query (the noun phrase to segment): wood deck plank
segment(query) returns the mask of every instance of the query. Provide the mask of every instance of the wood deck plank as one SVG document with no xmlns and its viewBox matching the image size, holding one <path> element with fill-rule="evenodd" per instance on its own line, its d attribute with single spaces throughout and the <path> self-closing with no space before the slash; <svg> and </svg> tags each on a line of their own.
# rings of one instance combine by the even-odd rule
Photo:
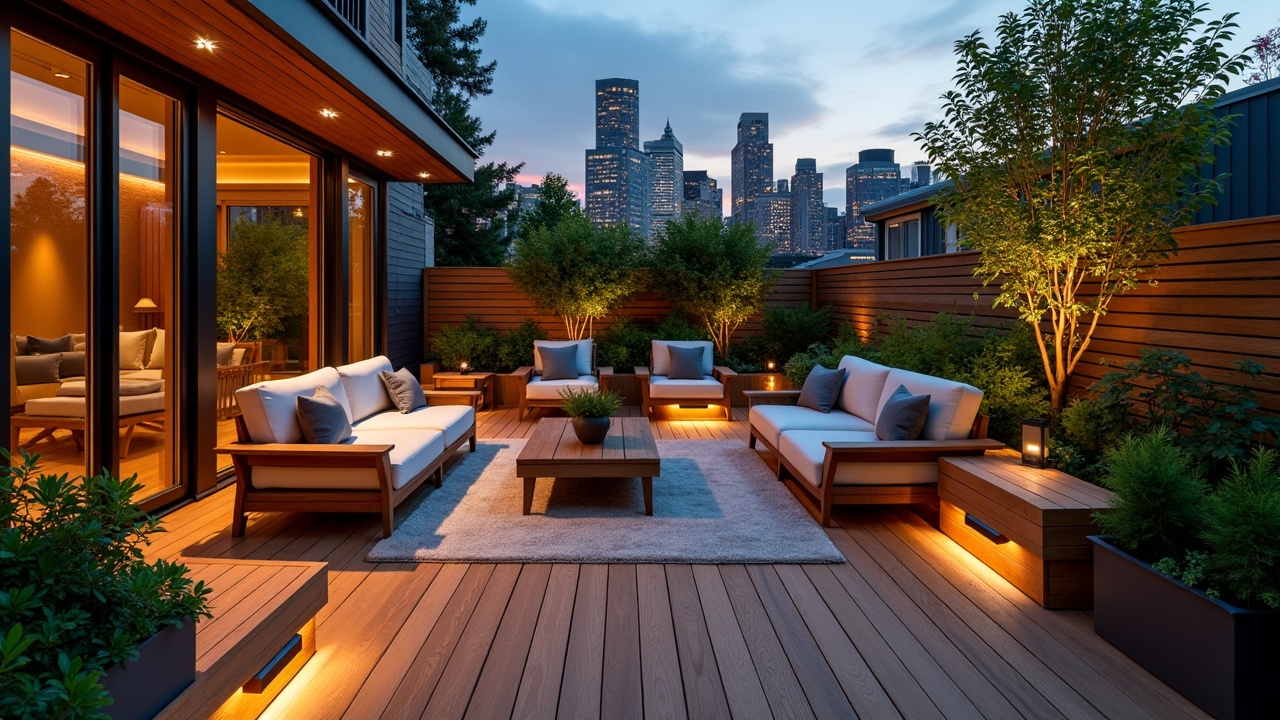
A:
<svg viewBox="0 0 1280 720">
<path fill-rule="evenodd" d="M 664 568 L 660 565 L 639 565 L 637 569 L 637 597 L 641 660 L 641 679 L 644 707 L 644 717 L 648 720 L 676 720 L 689 717 L 684 698 L 676 640 Z"/>
<path fill-rule="evenodd" d="M 582 565 L 580 569 L 557 711 L 557 717 L 566 719 L 600 717 L 603 668 L 604 642 L 608 586 L 608 565 Z"/>
<path fill-rule="evenodd" d="M 752 656 L 752 660 L 774 717 L 807 720 L 815 717 L 801 685 L 772 625 L 744 566 L 721 566 L 719 570 L 739 625 Z"/>
<path fill-rule="evenodd" d="M 608 574 L 608 609 L 606 613 L 601 705 L 601 716 L 620 720 L 633 719 L 638 720 L 644 716 L 638 598 L 636 566 L 627 564 L 609 565 Z"/>
<path fill-rule="evenodd" d="M 666 575 L 686 703 L 691 718 L 729 717 L 730 711 L 691 569 L 689 565 L 667 565 Z"/>
<path fill-rule="evenodd" d="M 553 566 L 546 564 L 533 564 L 522 567 L 507 610 L 502 617 L 489 657 L 476 683 L 470 703 L 466 706 L 466 715 L 475 718 L 510 717 L 527 660 Z"/>
<path fill-rule="evenodd" d="M 579 565 L 553 565 L 551 570 L 547 588 L 538 617 L 529 653 L 524 668 L 511 717 L 516 718 L 550 718 L 556 715 L 578 582 Z"/>
<path fill-rule="evenodd" d="M 694 565 L 692 569 L 716 661 L 732 715 L 737 718 L 752 717 L 769 705 L 742 632 L 734 613 L 722 578 L 717 568 L 709 565 Z"/>
</svg>

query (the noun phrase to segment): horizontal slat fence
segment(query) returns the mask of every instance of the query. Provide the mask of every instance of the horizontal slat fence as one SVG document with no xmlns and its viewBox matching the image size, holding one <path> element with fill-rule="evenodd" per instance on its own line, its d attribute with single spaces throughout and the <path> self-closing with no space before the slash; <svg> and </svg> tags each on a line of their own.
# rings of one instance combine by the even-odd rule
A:
<svg viewBox="0 0 1280 720">
<path fill-rule="evenodd" d="M 1143 347 L 1164 347 L 1186 352 L 1204 376 L 1220 381 L 1241 382 L 1232 362 L 1241 357 L 1262 362 L 1270 371 L 1262 380 L 1250 383 L 1264 408 L 1280 413 L 1280 215 L 1264 218 L 1194 226 L 1176 231 L 1180 249 L 1146 277 L 1157 282 L 1116 298 L 1099 326 L 1090 350 L 1077 370 L 1075 390 L 1084 389 L 1111 368 L 1136 358 Z M 785 270 L 768 303 L 785 305 L 806 302 L 831 305 L 839 321 L 853 324 L 864 338 L 870 335 L 885 316 L 900 316 L 910 323 L 925 322 L 941 311 L 971 317 L 978 328 L 1006 324 L 1017 319 L 1009 309 L 992 309 L 996 287 L 984 287 L 972 273 L 978 256 L 973 252 L 808 271 Z M 557 317 L 539 313 L 531 301 L 515 288 L 501 268 L 429 268 L 424 275 L 428 337 L 434 337 L 444 325 L 461 323 L 469 313 L 477 316 L 482 325 L 507 330 L 530 316 L 553 337 L 564 337 L 563 327 Z M 646 321 L 660 320 L 670 307 L 651 294 L 642 294 L 617 313 Z M 737 339 L 760 331 L 759 317 L 739 328 Z"/>
</svg>

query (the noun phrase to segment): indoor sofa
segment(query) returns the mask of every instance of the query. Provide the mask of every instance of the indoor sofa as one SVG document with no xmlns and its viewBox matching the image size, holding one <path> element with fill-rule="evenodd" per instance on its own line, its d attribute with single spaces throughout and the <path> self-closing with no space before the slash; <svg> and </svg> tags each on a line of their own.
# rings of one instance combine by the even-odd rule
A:
<svg viewBox="0 0 1280 720">
<path fill-rule="evenodd" d="M 751 448 L 758 443 L 778 457 L 778 479 L 794 478 L 788 485 L 801 500 L 814 505 L 822 525 L 829 525 L 833 504 L 879 504 L 928 502 L 935 499 L 939 456 L 979 455 L 1004 447 L 1001 442 L 985 439 L 985 417 L 979 414 L 983 391 L 966 384 L 881 365 L 848 355 L 837 366 L 846 374 L 830 413 L 791 404 L 752 405 L 749 414 Z M 913 396 L 930 395 L 922 431 L 917 440 L 880 440 L 875 429 L 881 412 L 900 385 Z M 799 396 L 799 391 L 753 392 L 756 400 L 765 397 L 793 400 Z"/>
<path fill-rule="evenodd" d="M 327 367 L 298 377 L 254 383 L 235 392 L 240 412 L 235 418 L 239 441 L 216 450 L 231 455 L 237 475 L 232 535 L 243 535 L 248 511 L 376 512 L 382 515 L 384 537 L 389 537 L 394 527 L 394 508 L 430 477 L 438 487 L 442 481 L 444 463 L 466 442 L 474 452 L 476 441 L 476 415 L 470 406 L 423 406 L 403 414 L 393 404 L 380 374 L 393 371 L 390 361 L 382 356 L 335 368 Z M 297 412 L 298 396 L 313 396 L 321 386 L 340 403 L 351 425 L 351 438 L 337 444 L 306 443 Z"/>
</svg>

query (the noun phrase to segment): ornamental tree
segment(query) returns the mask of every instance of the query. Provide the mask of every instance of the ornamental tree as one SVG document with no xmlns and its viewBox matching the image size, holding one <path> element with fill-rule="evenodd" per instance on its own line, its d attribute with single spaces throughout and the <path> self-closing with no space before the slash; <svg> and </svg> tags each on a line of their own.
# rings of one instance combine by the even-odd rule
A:
<svg viewBox="0 0 1280 720">
<path fill-rule="evenodd" d="M 514 257 L 508 269 L 509 275 L 517 287 L 532 299 L 540 309 L 558 315 L 564 323 L 568 339 L 577 340 L 591 336 L 594 320 L 604 317 L 639 290 L 646 252 L 645 242 L 625 227 L 597 228 L 582 214 L 572 214 L 553 227 L 538 227 L 526 237 L 517 239 Z"/>
<path fill-rule="evenodd" d="M 965 246 L 982 253 L 974 274 L 1001 287 L 994 305 L 1012 307 L 1034 327 L 1054 409 L 1064 406 L 1072 376 L 1112 298 L 1136 287 L 1144 273 L 1177 248 L 1171 229 L 1186 223 L 1221 190 L 1221 178 L 1199 174 L 1216 147 L 1228 143 L 1230 118 L 1215 116 L 1212 107 L 1230 76 L 1240 74 L 1248 58 L 1223 50 L 1234 34 L 1233 13 L 1209 22 L 1201 17 L 1207 8 L 1190 0 L 1032 0 L 1024 11 L 1001 16 L 992 45 L 977 31 L 957 42 L 957 89 L 943 95 L 943 118 L 914 136 L 954 185 L 936 198 L 941 220 L 958 225 Z"/>
<path fill-rule="evenodd" d="M 703 322 L 710 334 L 718 357 L 727 357 L 731 335 L 740 324 L 761 310 L 775 283 L 778 274 L 766 269 L 772 247 L 758 244 L 754 227 L 749 224 L 726 226 L 719 217 L 702 219 L 687 213 L 682 219 L 668 222 L 665 234 L 658 239 L 654 247 L 651 273 L 654 290 L 674 307 Z"/>
</svg>

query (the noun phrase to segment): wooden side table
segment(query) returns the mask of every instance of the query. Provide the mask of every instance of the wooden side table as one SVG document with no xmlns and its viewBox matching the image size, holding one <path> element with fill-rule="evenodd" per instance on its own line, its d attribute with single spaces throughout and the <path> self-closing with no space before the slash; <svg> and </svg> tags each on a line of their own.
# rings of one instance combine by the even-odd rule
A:
<svg viewBox="0 0 1280 720">
<path fill-rule="evenodd" d="M 1056 470 L 1023 466 L 1016 457 L 990 455 L 982 457 L 943 457 L 939 462 L 940 530 L 1047 609 L 1091 609 L 1093 598 L 1092 548 L 1086 536 L 1099 533 L 1093 514 L 1108 509 L 1112 492 Z"/>
<path fill-rule="evenodd" d="M 481 393 L 479 397 L 476 409 L 482 410 L 492 406 L 492 389 L 494 373 L 473 371 L 465 374 L 454 371 L 437 372 L 432 375 L 433 389 L 438 391 L 459 390 L 477 390 Z"/>
</svg>

